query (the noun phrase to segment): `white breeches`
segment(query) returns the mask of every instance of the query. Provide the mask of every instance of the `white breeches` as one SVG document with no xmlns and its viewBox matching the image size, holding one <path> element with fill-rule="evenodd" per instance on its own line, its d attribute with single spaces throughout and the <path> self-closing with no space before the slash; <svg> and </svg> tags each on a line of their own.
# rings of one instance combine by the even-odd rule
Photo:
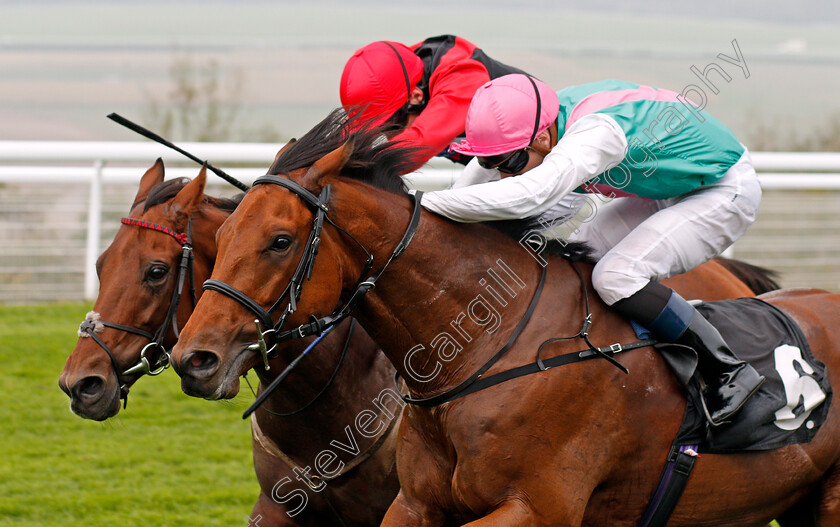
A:
<svg viewBox="0 0 840 527">
<path fill-rule="evenodd" d="M 663 200 L 653 200 L 633 197 L 617 198 L 597 208 L 597 212 L 579 226 L 577 231 L 569 236 L 570 240 L 587 242 L 594 250 L 598 262 L 594 269 L 592 279 L 594 288 L 609 306 L 637 292 L 650 281 L 657 281 L 688 271 L 718 255 L 744 234 L 754 221 L 761 197 L 761 189 L 749 153 L 745 150 L 743 156 L 716 183 L 677 197 Z"/>
</svg>

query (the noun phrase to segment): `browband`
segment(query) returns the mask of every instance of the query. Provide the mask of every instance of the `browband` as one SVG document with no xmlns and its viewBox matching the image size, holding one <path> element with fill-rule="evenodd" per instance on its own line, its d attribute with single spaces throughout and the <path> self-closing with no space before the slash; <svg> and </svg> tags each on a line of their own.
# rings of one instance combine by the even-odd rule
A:
<svg viewBox="0 0 840 527">
<path fill-rule="evenodd" d="M 286 188 L 296 194 L 310 205 L 328 213 L 328 206 L 311 192 L 302 186 L 292 180 L 275 175 L 268 174 L 257 178 L 254 182 L 254 186 L 261 184 L 274 184 Z"/>
</svg>

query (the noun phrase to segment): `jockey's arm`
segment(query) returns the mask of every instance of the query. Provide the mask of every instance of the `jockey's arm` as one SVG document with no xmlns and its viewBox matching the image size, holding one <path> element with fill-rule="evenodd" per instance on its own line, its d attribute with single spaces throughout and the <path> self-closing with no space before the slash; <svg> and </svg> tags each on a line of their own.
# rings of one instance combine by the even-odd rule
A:
<svg viewBox="0 0 840 527">
<path fill-rule="evenodd" d="M 583 183 L 617 165 L 626 156 L 627 140 L 623 131 L 612 118 L 602 114 L 590 114 L 575 122 L 565 133 L 540 165 L 523 174 L 481 184 L 426 193 L 421 204 L 429 210 L 459 222 L 518 219 L 537 215 L 549 209 L 564 197 Z M 470 165 L 478 163 L 474 159 Z"/>
<path fill-rule="evenodd" d="M 480 166 L 474 158 L 464 168 L 459 176 L 449 188 L 460 188 L 500 180 L 500 173 L 494 169 L 485 169 Z"/>
</svg>

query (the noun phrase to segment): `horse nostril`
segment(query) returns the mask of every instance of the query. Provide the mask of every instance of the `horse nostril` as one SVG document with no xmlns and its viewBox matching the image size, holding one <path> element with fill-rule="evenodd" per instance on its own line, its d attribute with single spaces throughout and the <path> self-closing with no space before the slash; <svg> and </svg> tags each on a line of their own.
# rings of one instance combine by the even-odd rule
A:
<svg viewBox="0 0 840 527">
<path fill-rule="evenodd" d="M 182 369 L 194 377 L 203 377 L 211 375 L 219 365 L 219 358 L 214 353 L 205 351 L 198 351 L 186 356 L 182 362 Z"/>
<path fill-rule="evenodd" d="M 72 394 L 78 398 L 91 399 L 96 398 L 101 396 L 104 390 L 105 382 L 101 377 L 95 376 L 90 376 L 82 379 L 74 384 L 72 388 Z"/>
</svg>

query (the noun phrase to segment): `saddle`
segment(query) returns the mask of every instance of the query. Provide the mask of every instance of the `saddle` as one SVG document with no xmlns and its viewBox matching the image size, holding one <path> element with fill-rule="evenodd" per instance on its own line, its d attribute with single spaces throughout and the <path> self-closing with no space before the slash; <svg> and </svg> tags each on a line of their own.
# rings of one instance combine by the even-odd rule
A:
<svg viewBox="0 0 840 527">
<path fill-rule="evenodd" d="M 748 400 L 732 422 L 719 427 L 709 427 L 700 406 L 701 384 L 696 375 L 687 386 L 688 405 L 676 442 L 695 445 L 703 452 L 716 453 L 769 450 L 792 444 L 809 442 L 826 419 L 832 398 L 832 390 L 825 373 L 825 365 L 814 357 L 802 331 L 792 318 L 774 306 L 755 297 L 696 304 L 696 309 L 717 328 L 737 357 L 751 364 L 766 380 L 758 391 Z M 669 363 L 687 352 L 683 347 L 660 343 L 657 347 Z"/>
<path fill-rule="evenodd" d="M 696 309 L 717 328 L 737 357 L 751 364 L 766 380 L 756 393 L 752 395 L 730 423 L 715 427 L 709 425 L 701 406 L 702 385 L 696 374 L 686 386 L 687 404 L 682 424 L 672 444 L 657 487 L 637 527 L 661 527 L 666 525 L 682 494 L 699 453 L 728 453 L 769 450 L 789 445 L 810 442 L 826 419 L 832 398 L 832 390 L 825 373 L 825 365 L 814 357 L 802 331 L 792 318 L 774 306 L 756 298 L 737 299 L 695 304 Z M 679 346 L 658 343 L 655 347 L 678 373 L 684 373 L 686 348 Z M 647 331 L 633 324 L 640 338 L 647 338 Z"/>
</svg>

